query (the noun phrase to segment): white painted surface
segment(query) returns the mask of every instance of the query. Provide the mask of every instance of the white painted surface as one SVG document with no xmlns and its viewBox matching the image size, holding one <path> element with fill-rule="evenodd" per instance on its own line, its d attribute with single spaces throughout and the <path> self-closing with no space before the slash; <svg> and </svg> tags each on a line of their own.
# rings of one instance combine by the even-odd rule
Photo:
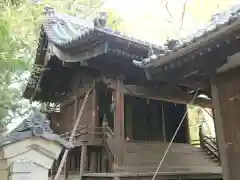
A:
<svg viewBox="0 0 240 180">
<path fill-rule="evenodd" d="M 215 129 L 214 121 L 212 117 L 213 116 L 212 111 L 211 109 L 205 108 L 205 110 L 202 110 L 204 119 L 205 119 L 206 124 L 202 124 L 206 126 L 205 128 L 207 129 L 209 128 L 210 132 L 211 133 L 207 135 L 213 138 L 217 137 L 216 136 Z"/>
<path fill-rule="evenodd" d="M 31 149 L 32 149 L 31 145 L 36 145 L 41 147 L 46 150 L 51 152 L 56 160 L 57 156 L 58 157 L 62 149 L 62 148 L 58 143 L 51 141 L 45 139 L 40 137 L 32 137 L 32 138 L 17 142 L 3 147 L 4 152 L 5 154 L 5 158 L 9 158 L 17 155 L 27 151 Z"/>
<path fill-rule="evenodd" d="M 16 161 L 25 160 L 30 160 L 35 163 L 40 165 L 47 169 L 50 169 L 54 160 L 53 158 L 50 158 L 41 153 L 36 151 L 37 150 L 29 150 L 25 152 L 10 158 L 8 158 L 8 165 L 9 165 L 14 162 Z"/>
<path fill-rule="evenodd" d="M 0 150 L 0 180 L 48 180 L 48 171 L 51 167 L 55 159 L 57 159 L 62 149 L 62 146 L 56 142 L 50 141 L 40 137 L 32 137 L 32 138 L 21 141 L 4 146 Z"/>
<path fill-rule="evenodd" d="M 42 167 L 38 165 L 33 162 L 15 162 L 11 165 L 10 169 L 10 173 L 9 180 L 47 180 L 48 178 L 48 169 Z"/>
</svg>

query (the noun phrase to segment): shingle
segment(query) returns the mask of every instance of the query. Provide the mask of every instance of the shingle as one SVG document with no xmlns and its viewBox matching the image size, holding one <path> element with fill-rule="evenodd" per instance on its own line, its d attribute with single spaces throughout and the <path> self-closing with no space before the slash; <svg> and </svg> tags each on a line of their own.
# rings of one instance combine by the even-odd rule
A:
<svg viewBox="0 0 240 180">
<path fill-rule="evenodd" d="M 70 47 L 79 46 L 81 45 L 81 41 L 91 38 L 91 36 L 95 36 L 96 38 L 100 38 L 100 35 L 110 36 L 115 38 L 119 38 L 132 43 L 136 43 L 140 46 L 151 46 L 152 48 L 159 49 L 163 49 L 159 46 L 154 44 L 152 44 L 146 41 L 143 41 L 127 35 L 118 31 L 112 30 L 112 29 L 108 27 L 102 28 L 96 28 L 93 26 L 93 22 L 89 22 L 85 20 L 79 19 L 75 17 L 63 14 L 57 13 L 50 15 L 46 17 L 46 19 L 43 24 L 44 28 L 45 31 L 50 42 L 61 48 L 66 49 Z"/>
<path fill-rule="evenodd" d="M 219 39 L 220 35 L 219 34 L 221 30 L 225 28 L 226 29 L 232 25 L 236 21 L 240 20 L 240 5 L 236 5 L 228 10 L 220 13 L 218 13 L 213 16 L 212 15 L 211 21 L 202 28 L 195 31 L 195 32 L 184 38 L 178 39 L 176 45 L 174 49 L 170 49 L 164 53 L 159 54 L 157 59 L 152 59 L 147 61 L 145 64 L 143 62 L 143 67 L 146 68 L 155 68 L 163 65 L 173 60 L 178 60 L 178 59 L 186 54 L 190 54 L 195 50 L 202 48 L 202 45 L 210 43 L 209 39 L 213 40 L 214 38 Z M 229 33 L 231 33 L 230 30 Z M 192 48 L 193 50 L 190 49 Z"/>
</svg>

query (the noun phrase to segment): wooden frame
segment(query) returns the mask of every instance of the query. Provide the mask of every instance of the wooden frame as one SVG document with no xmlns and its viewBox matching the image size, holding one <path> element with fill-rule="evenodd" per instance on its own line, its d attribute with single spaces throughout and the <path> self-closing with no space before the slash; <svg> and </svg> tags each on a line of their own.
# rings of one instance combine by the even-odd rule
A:
<svg viewBox="0 0 240 180">
<path fill-rule="evenodd" d="M 175 103 L 183 104 L 187 104 L 191 102 L 193 98 L 193 96 L 176 89 L 172 90 L 170 91 L 172 92 L 161 92 L 161 90 L 151 89 L 142 86 L 132 85 L 122 85 L 123 91 L 126 94 L 134 95 L 134 96 L 147 98 L 150 99 L 161 100 L 170 102 Z M 208 108 L 212 108 L 212 104 L 211 100 L 207 99 L 204 99 L 196 98 L 193 104 Z M 104 79 L 104 81 L 107 85 L 108 88 L 116 90 L 116 81 L 111 79 Z"/>
</svg>

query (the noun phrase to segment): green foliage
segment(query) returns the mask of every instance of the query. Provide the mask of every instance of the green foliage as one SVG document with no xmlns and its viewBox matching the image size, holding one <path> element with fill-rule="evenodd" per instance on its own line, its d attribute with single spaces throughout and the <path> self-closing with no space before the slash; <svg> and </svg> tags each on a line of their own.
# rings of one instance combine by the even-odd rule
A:
<svg viewBox="0 0 240 180">
<path fill-rule="evenodd" d="M 29 106 L 21 98 L 21 93 L 26 83 L 26 74 L 28 74 L 34 59 L 41 22 L 44 19 L 43 12 L 44 5 L 48 5 L 55 8 L 57 11 L 70 14 L 80 18 L 91 19 L 101 10 L 103 4 L 103 0 L 72 0 L 68 1 L 58 0 L 15 0 L 4 0 L 0 2 L 0 128 L 17 116 L 24 114 L 23 109 Z M 114 12 L 108 9 L 110 22 L 109 25 L 116 29 L 118 28 L 121 21 Z"/>
</svg>

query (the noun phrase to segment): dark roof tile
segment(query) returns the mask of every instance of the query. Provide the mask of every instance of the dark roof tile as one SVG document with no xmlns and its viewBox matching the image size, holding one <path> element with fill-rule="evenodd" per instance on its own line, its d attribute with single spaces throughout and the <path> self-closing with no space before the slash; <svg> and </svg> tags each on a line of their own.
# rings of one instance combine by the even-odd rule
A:
<svg viewBox="0 0 240 180">
<path fill-rule="evenodd" d="M 55 13 L 47 16 L 46 19 L 43 24 L 44 28 L 45 31 L 50 42 L 51 42 L 57 46 L 64 49 L 68 49 L 69 47 L 78 46 L 84 42 L 85 40 L 89 40 L 91 38 L 96 38 L 96 39 L 104 37 L 112 37 L 133 43 L 135 43 L 141 46 L 151 47 L 157 50 L 162 50 L 163 48 L 157 45 L 146 42 L 148 41 L 143 41 L 127 35 L 118 31 L 113 30 L 109 27 L 99 28 L 94 27 L 93 22 L 89 22 L 85 20 L 79 19 L 75 17 L 55 12 Z"/>
<path fill-rule="evenodd" d="M 144 60 L 142 67 L 147 68 L 154 68 L 163 65 L 179 58 L 187 54 L 191 53 L 197 49 L 207 46 L 207 44 L 209 44 L 215 39 L 217 40 L 223 38 L 222 36 L 227 32 L 231 33 L 231 31 L 233 28 L 232 26 L 236 26 L 240 28 L 239 24 L 240 10 L 240 5 L 236 5 L 228 10 L 220 13 L 218 13 L 213 16 L 212 15 L 211 21 L 202 28 L 197 30 L 193 33 L 191 34 L 187 37 L 179 39 L 176 43 L 175 49 L 173 50 L 170 49 L 170 52 L 159 55 L 157 59 L 153 59 L 144 63 Z M 234 27 L 235 31 L 237 27 Z"/>
</svg>

